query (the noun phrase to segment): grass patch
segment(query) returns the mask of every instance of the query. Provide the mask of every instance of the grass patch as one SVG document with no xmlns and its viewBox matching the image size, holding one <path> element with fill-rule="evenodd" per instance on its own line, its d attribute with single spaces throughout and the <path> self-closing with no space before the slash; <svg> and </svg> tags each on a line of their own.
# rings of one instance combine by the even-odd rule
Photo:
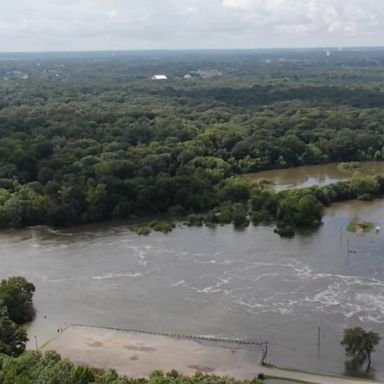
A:
<svg viewBox="0 0 384 384">
<path fill-rule="evenodd" d="M 130 228 L 131 231 L 137 234 L 142 236 L 146 236 L 150 234 L 153 230 L 157 232 L 161 232 L 166 234 L 171 232 L 175 227 L 175 224 L 174 224 L 170 222 L 162 222 L 152 221 L 152 222 L 144 224 L 140 226 L 134 226 Z"/>
<path fill-rule="evenodd" d="M 358 169 L 362 167 L 362 164 L 359 162 L 343 162 L 338 165 L 338 169 L 343 170 L 352 171 Z"/>
<path fill-rule="evenodd" d="M 353 233 L 360 232 L 364 233 L 368 233 L 372 231 L 374 228 L 374 223 L 365 221 L 359 221 L 356 219 L 355 219 L 351 221 L 347 227 L 347 231 Z"/>
<path fill-rule="evenodd" d="M 158 232 L 168 233 L 172 231 L 174 229 L 175 225 L 172 223 L 162 222 L 158 222 L 154 221 L 149 224 L 149 225 L 152 229 Z"/>
<path fill-rule="evenodd" d="M 151 228 L 147 225 L 142 225 L 144 226 L 131 227 L 130 230 L 141 236 L 146 236 L 150 234 L 151 232 Z"/>
</svg>

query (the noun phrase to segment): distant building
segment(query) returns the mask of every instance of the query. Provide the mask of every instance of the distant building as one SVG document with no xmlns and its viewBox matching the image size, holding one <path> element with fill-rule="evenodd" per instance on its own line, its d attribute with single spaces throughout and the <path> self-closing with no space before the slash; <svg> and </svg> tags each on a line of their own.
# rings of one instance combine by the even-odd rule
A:
<svg viewBox="0 0 384 384">
<path fill-rule="evenodd" d="M 222 76 L 222 72 L 216 69 L 211 69 L 205 70 L 199 69 L 199 70 L 191 72 L 191 74 L 196 75 L 204 79 L 209 78 Z"/>
<path fill-rule="evenodd" d="M 189 74 L 185 74 L 183 78 L 186 80 L 189 80 L 193 78 L 191 74 L 187 73 Z"/>
<path fill-rule="evenodd" d="M 151 78 L 151 80 L 168 80 L 168 77 L 166 75 L 156 74 L 158 75 L 153 75 Z"/>
</svg>

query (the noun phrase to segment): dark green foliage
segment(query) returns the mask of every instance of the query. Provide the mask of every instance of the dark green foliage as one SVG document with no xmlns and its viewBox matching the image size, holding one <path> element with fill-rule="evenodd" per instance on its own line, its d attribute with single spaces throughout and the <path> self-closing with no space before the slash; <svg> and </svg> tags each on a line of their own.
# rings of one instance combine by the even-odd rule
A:
<svg viewBox="0 0 384 384">
<path fill-rule="evenodd" d="M 0 307 L 5 307 L 11 320 L 18 324 L 23 324 L 33 320 L 35 313 L 32 300 L 35 289 L 34 285 L 22 277 L 12 277 L 8 279 L 2 280 L 0 284 Z"/>
<path fill-rule="evenodd" d="M 363 193 L 365 194 L 361 194 L 357 196 L 357 199 L 363 201 L 370 201 L 374 198 L 373 197 L 372 195 L 368 193 Z"/>
<path fill-rule="evenodd" d="M 358 162 L 348 162 L 346 163 L 340 163 L 338 167 L 339 169 L 344 170 L 356 170 L 362 167 L 362 163 Z"/>
<path fill-rule="evenodd" d="M 17 357 L 25 351 L 26 343 L 28 340 L 26 330 L 21 327 L 11 320 L 8 315 L 6 308 L 2 307 L 4 308 L 0 308 L 0 354 L 4 354 L 10 356 Z"/>
<path fill-rule="evenodd" d="M 253 212 L 251 215 L 252 222 L 256 225 L 262 222 L 274 220 L 278 222 L 279 226 L 275 232 L 283 236 L 289 237 L 294 235 L 294 227 L 298 227 L 302 226 L 309 227 L 317 227 L 321 222 L 321 217 L 323 206 L 317 195 L 320 195 L 316 189 L 312 188 L 289 190 L 277 193 L 269 189 L 263 190 L 262 186 L 258 186 L 252 190 L 251 204 Z"/>
<path fill-rule="evenodd" d="M 368 362 L 367 368 L 369 369 L 371 365 L 371 354 L 375 351 L 375 347 L 379 344 L 380 338 L 379 334 L 372 331 L 366 331 L 360 327 L 346 328 L 340 345 L 344 346 L 348 357 L 349 357 L 355 362 L 361 365 L 366 361 Z"/>
<path fill-rule="evenodd" d="M 76 366 L 66 359 L 62 359 L 59 355 L 54 352 L 47 352 L 43 354 L 39 352 L 29 351 L 17 358 L 13 358 L 0 355 L 0 384 L 13 384 L 17 383 L 24 384 L 97 384 L 202 384 L 206 383 L 215 384 L 242 384 L 242 382 L 228 377 L 220 377 L 198 373 L 192 377 L 184 376 L 173 370 L 169 373 L 163 373 L 159 371 L 153 372 L 148 379 L 131 379 L 118 376 L 113 370 L 103 371 L 81 366 Z M 253 380 L 252 384 L 261 384 L 263 381 Z"/>
<path fill-rule="evenodd" d="M 198 214 L 189 214 L 187 218 L 187 222 L 189 226 L 201 226 L 203 223 L 203 216 Z"/>
<path fill-rule="evenodd" d="M 268 186 L 261 184 L 257 185 L 252 189 L 251 196 L 251 202 L 252 210 L 251 219 L 254 224 L 258 224 L 264 221 L 273 220 L 278 222 L 279 226 L 275 232 L 280 234 L 287 232 L 290 236 L 294 227 L 318 227 L 321 223 L 322 211 L 324 206 L 339 201 L 343 201 L 355 199 L 370 199 L 381 196 L 384 193 L 382 176 L 358 176 L 346 181 L 344 181 L 322 187 L 316 187 L 288 190 L 280 192 L 275 192 Z M 285 231 L 285 226 L 290 229 Z"/>
<path fill-rule="evenodd" d="M 278 226 L 275 232 L 284 237 L 293 237 L 296 227 L 317 228 L 321 223 L 323 207 L 335 202 L 354 199 L 367 200 L 381 196 L 384 192 L 384 176 L 355 176 L 348 180 L 321 187 L 316 186 L 307 188 L 286 190 L 279 192 L 274 191 L 268 183 L 251 184 L 242 178 L 232 178 L 222 183 L 224 190 L 220 192 L 220 200 L 225 197 L 233 200 L 222 202 L 220 207 L 208 212 L 204 215 L 194 213 L 187 216 L 187 224 L 191 226 L 200 226 L 204 223 L 208 226 L 214 226 L 219 223 L 224 224 L 232 223 L 238 228 L 245 228 L 251 220 L 254 225 L 265 223 L 276 222 Z M 153 222 L 148 225 L 132 228 L 136 233 L 144 235 L 149 234 L 152 229 L 166 233 L 173 229 L 173 224 Z M 242 192 L 237 195 L 232 193 L 238 186 Z"/>
<path fill-rule="evenodd" d="M 233 207 L 231 203 L 223 203 L 220 208 L 219 219 L 219 223 L 222 224 L 228 224 L 232 222 L 233 220 Z"/>
<path fill-rule="evenodd" d="M 252 212 L 250 216 L 251 220 L 254 225 L 258 225 L 264 222 L 267 222 L 272 220 L 270 214 L 267 210 L 259 210 L 261 211 L 253 212 Z"/>
<path fill-rule="evenodd" d="M 367 196 L 368 194 L 371 198 L 376 196 L 380 196 L 383 192 L 383 182 L 382 176 L 358 176 L 344 182 L 340 182 L 321 188 L 325 195 L 326 195 L 329 202 L 344 201 L 346 200 L 357 199 L 362 196 Z"/>
<path fill-rule="evenodd" d="M 274 232 L 282 237 L 290 238 L 294 237 L 295 233 L 295 231 L 293 227 L 289 225 L 279 223 L 279 225 L 274 230 Z"/>
<path fill-rule="evenodd" d="M 150 234 L 151 232 L 151 228 L 147 225 L 142 225 L 144 226 L 140 226 L 132 227 L 130 229 L 131 231 L 137 233 L 138 235 L 142 235 L 146 236 Z"/>
<path fill-rule="evenodd" d="M 34 285 L 22 277 L 10 277 L 12 278 L 2 280 L 0 284 L 0 354 L 2 353 L 11 356 L 18 356 L 24 352 L 26 343 L 28 340 L 26 330 L 19 325 L 33 320 L 35 313 L 32 300 L 35 289 Z"/>
<path fill-rule="evenodd" d="M 219 223 L 219 218 L 217 213 L 215 212 L 209 212 L 209 213 L 205 215 L 203 219 L 205 224 L 213 226 Z"/>
<path fill-rule="evenodd" d="M 315 227 L 319 225 L 321 220 L 321 213 L 323 206 L 309 191 L 303 190 L 293 190 L 286 193 L 280 193 L 277 211 L 277 217 L 278 221 L 295 226 Z"/>
<path fill-rule="evenodd" d="M 175 225 L 171 223 L 163 222 L 155 222 L 157 221 L 150 223 L 150 227 L 154 230 L 158 232 L 168 233 L 172 231 L 174 229 Z"/>
<path fill-rule="evenodd" d="M 19 227 L 42 224 L 63 226 L 115 218 L 130 218 L 170 212 L 180 214 L 208 212 L 225 202 L 244 203 L 251 197 L 253 212 L 264 212 L 253 216 L 255 224 L 267 216 L 304 225 L 316 225 L 319 210 L 314 201 L 303 200 L 300 206 L 288 199 L 278 203 L 279 197 L 269 191 L 260 196 L 253 192 L 246 179 L 233 176 L 266 169 L 341 161 L 384 160 L 384 93 L 380 82 L 384 73 L 384 50 L 359 53 L 344 50 L 325 62 L 324 53 L 316 50 L 299 53 L 291 51 L 248 54 L 232 53 L 217 55 L 197 54 L 192 57 L 176 53 L 155 61 L 144 55 L 141 59 L 105 58 L 101 59 L 52 56 L 44 60 L 25 57 L 21 60 L 0 60 L 0 179 L 0 227 Z M 376 196 L 375 187 L 357 184 L 355 190 L 346 185 L 313 192 L 324 206 L 332 201 Z M 200 68 L 214 68 L 224 74 L 220 77 L 183 81 L 181 76 Z M 155 73 L 167 73 L 171 80 L 161 83 L 148 80 Z M 229 221 L 230 212 L 222 212 L 223 223 Z M 23 80 L 14 73 L 28 73 L 28 81 Z M 244 215 L 238 215 L 237 220 L 244 222 Z"/>
<path fill-rule="evenodd" d="M 175 225 L 173 223 L 152 221 L 152 222 L 137 226 L 134 226 L 130 228 L 131 231 L 136 233 L 139 235 L 143 235 L 145 236 L 150 234 L 152 230 L 156 231 L 157 232 L 169 233 L 170 232 L 174 229 Z"/>
<path fill-rule="evenodd" d="M 219 190 L 219 194 L 220 200 L 225 201 L 248 201 L 250 197 L 250 183 L 248 179 L 243 177 L 244 178 L 238 177 L 233 177 L 228 179 L 223 183 L 224 185 Z"/>
<path fill-rule="evenodd" d="M 247 211 L 243 205 L 242 204 L 238 204 L 234 206 L 233 215 L 233 222 L 234 226 L 239 228 L 248 226 L 250 222 L 248 218 Z"/>
</svg>

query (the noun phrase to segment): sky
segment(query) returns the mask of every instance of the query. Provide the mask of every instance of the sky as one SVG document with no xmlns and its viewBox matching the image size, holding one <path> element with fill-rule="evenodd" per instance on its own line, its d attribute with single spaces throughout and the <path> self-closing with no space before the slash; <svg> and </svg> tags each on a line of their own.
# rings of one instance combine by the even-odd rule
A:
<svg viewBox="0 0 384 384">
<path fill-rule="evenodd" d="M 29 51 L 106 50 L 177 49 L 230 49 L 322 47 L 371 46 L 384 46 L 384 0 L 0 0 L 0 52 Z"/>
</svg>

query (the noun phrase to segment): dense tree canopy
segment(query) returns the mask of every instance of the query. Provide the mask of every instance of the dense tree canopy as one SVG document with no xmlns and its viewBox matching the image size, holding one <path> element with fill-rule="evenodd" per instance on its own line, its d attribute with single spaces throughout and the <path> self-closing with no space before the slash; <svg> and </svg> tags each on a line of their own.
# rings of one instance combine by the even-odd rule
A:
<svg viewBox="0 0 384 384">
<path fill-rule="evenodd" d="M 11 278 L 2 280 L 0 284 L 0 308 L 5 307 L 8 315 L 11 320 L 18 324 L 23 324 L 33 320 L 35 313 L 32 300 L 35 289 L 34 285 L 22 277 L 11 277 Z"/>
<path fill-rule="evenodd" d="M 340 161 L 384 159 L 384 91 L 381 80 L 384 73 L 384 50 L 372 50 L 363 54 L 350 51 L 340 52 L 327 59 L 321 51 L 308 51 L 301 53 L 295 51 L 215 54 L 175 54 L 154 60 L 151 56 L 139 58 L 127 54 L 115 59 L 96 54 L 89 56 L 23 56 L 18 60 L 0 60 L 0 227 L 19 227 L 40 224 L 62 226 L 117 217 L 128 218 L 166 212 L 190 213 L 206 211 L 221 205 L 225 199 L 243 203 L 249 196 L 245 186 L 227 184 L 222 182 L 232 176 L 266 169 Z M 307 197 L 302 200 L 298 211 L 292 211 L 288 200 L 280 206 L 277 216 L 285 216 L 289 210 L 298 220 L 315 202 Z M 162 82 L 151 81 L 149 77 L 156 73 L 166 73 L 170 79 Z M 192 80 L 183 80 L 184 73 L 192 73 Z M 311 220 L 319 220 L 316 214 Z"/>
<path fill-rule="evenodd" d="M 7 312 L 5 308 L 0 308 L 0 354 L 4 354 L 10 356 L 16 357 L 23 353 L 25 350 L 27 339 L 28 341 L 26 330 L 19 326 L 10 319 Z"/>
<path fill-rule="evenodd" d="M 28 340 L 26 330 L 20 325 L 30 321 L 34 318 L 35 312 L 32 300 L 35 289 L 34 285 L 22 277 L 10 277 L 12 278 L 2 280 L 0 284 L 0 354 L 12 356 L 18 356 L 24 352 Z"/>
</svg>

